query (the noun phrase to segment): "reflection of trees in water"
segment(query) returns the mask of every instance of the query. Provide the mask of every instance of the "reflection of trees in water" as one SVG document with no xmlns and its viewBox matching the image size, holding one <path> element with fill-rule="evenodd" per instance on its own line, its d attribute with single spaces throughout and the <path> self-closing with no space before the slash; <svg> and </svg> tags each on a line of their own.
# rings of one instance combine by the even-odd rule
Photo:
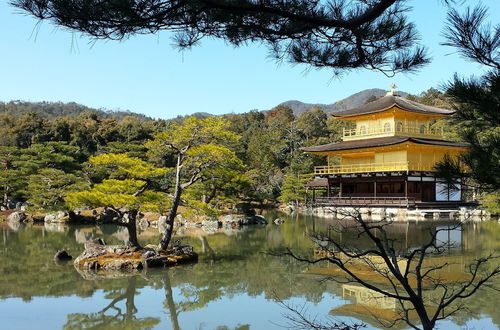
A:
<svg viewBox="0 0 500 330">
<path fill-rule="evenodd" d="M 119 278 L 111 281 L 105 280 L 99 275 L 94 275 L 94 281 L 104 280 L 105 283 L 118 282 L 122 284 L 126 281 L 126 288 L 118 288 L 108 289 L 106 297 L 110 300 L 109 303 L 97 312 L 87 313 L 79 313 L 69 314 L 64 329 L 83 329 L 92 328 L 115 329 L 139 329 L 150 328 L 160 323 L 160 318 L 151 317 L 137 318 L 136 315 L 139 311 L 135 303 L 135 297 L 138 293 L 138 289 L 148 285 L 152 285 L 158 289 L 163 287 L 165 294 L 164 307 L 168 311 L 171 329 L 176 330 L 182 329 L 179 323 L 179 314 L 182 312 L 192 311 L 200 308 L 206 306 L 210 301 L 220 299 L 220 294 L 211 295 L 201 294 L 190 294 L 190 291 L 181 291 L 182 300 L 177 303 L 174 299 L 172 282 L 172 278 L 185 276 L 187 272 L 168 270 L 160 270 L 138 276 L 129 276 L 125 278 Z M 249 325 L 241 325 L 233 329 L 238 330 L 242 330 L 249 329 Z M 215 329 L 231 329 L 225 326 L 220 326 Z M 182 287 L 190 284 L 180 282 L 182 283 L 177 285 Z M 88 278 L 93 277 L 89 273 Z"/>
<path fill-rule="evenodd" d="M 330 314 L 337 316 L 345 316 L 354 317 L 363 322 L 372 326 L 397 329 L 404 329 L 408 327 L 404 321 L 401 321 L 405 312 L 402 308 L 401 303 L 397 299 L 389 297 L 359 285 L 351 284 L 342 284 L 342 298 L 353 303 L 339 306 L 333 309 Z M 408 317 L 412 322 L 418 321 L 418 316 L 415 312 L 410 310 Z M 405 301 L 403 304 L 408 305 Z"/>
<path fill-rule="evenodd" d="M 172 289 L 169 271 L 166 271 L 163 277 L 163 281 L 165 292 L 165 300 L 164 304 L 167 309 L 168 309 L 172 327 L 173 330 L 178 330 L 180 329 L 178 320 L 178 316 L 179 312 L 173 298 Z"/>
<path fill-rule="evenodd" d="M 198 237 L 187 239 L 185 243 L 195 245 L 197 251 L 206 251 L 201 254 L 199 263 L 159 272 L 149 271 L 136 278 L 136 290 L 148 286 L 165 290 L 165 310 L 172 315 L 204 308 L 212 301 L 241 294 L 252 296 L 262 295 L 270 300 L 276 296 L 282 299 L 293 297 L 303 297 L 311 302 L 319 302 L 327 291 L 341 297 L 342 293 L 340 286 L 329 285 L 303 273 L 304 265 L 287 259 L 268 255 L 263 252 L 287 246 L 306 255 L 311 253 L 313 246 L 309 238 L 309 233 L 326 229 L 328 221 L 301 218 L 297 219 L 280 216 L 286 220 L 282 226 L 269 225 L 264 228 L 250 228 L 233 236 L 219 234 L 207 236 L 202 240 Z M 123 288 L 128 287 L 128 279 L 84 281 L 70 264 L 63 267 L 55 265 L 52 260 L 55 251 L 62 247 L 68 248 L 74 256 L 83 250 L 83 246 L 75 241 L 76 230 L 88 232 L 95 237 L 101 237 L 113 244 L 117 241 L 116 237 L 103 235 L 104 231 L 111 235 L 116 233 L 116 226 L 88 227 L 69 227 L 66 232 L 45 232 L 42 226 L 34 228 L 22 228 L 15 233 L 3 227 L 0 255 L 0 297 L 20 297 L 27 301 L 34 296 L 49 296 L 53 297 L 75 295 L 82 297 L 91 297 L 96 290 L 103 290 L 111 295 L 110 301 L 124 293 Z M 463 227 L 462 240 L 467 257 L 483 254 L 487 251 L 500 248 L 500 225 L 484 222 L 476 224 L 467 224 Z M 493 318 L 495 324 L 500 325 L 500 316 L 496 310 L 498 295 L 486 290 L 466 301 L 470 310 L 451 318 L 458 324 L 464 324 L 467 320 L 485 314 Z M 405 239 L 409 247 L 425 233 L 426 224 L 397 225 L 393 232 L 396 237 Z M 343 239 L 362 244 L 347 233 L 343 233 Z M 125 298 L 116 304 L 126 314 Z M 172 297 L 172 288 L 177 288 L 180 293 L 175 302 Z M 462 257 L 465 252 L 456 251 L 455 257 Z M 115 309 L 109 308 L 105 314 L 109 316 Z M 167 272 L 169 279 L 163 279 Z"/>
<path fill-rule="evenodd" d="M 200 236 L 198 237 L 201 243 L 201 253 L 207 254 L 208 257 L 212 259 L 216 258 L 215 257 L 215 253 L 214 251 L 209 244 L 206 236 Z"/>
<path fill-rule="evenodd" d="M 66 248 L 74 257 L 83 251 L 83 243 L 77 242 L 76 237 L 78 236 L 83 240 L 84 236 L 93 237 L 103 237 L 103 229 L 114 233 L 117 226 L 65 226 L 65 231 L 59 232 L 47 231 L 43 225 L 23 225 L 20 230 L 16 232 L 9 230 L 7 226 L 0 226 L 0 231 L 2 236 L 0 254 L 0 298 L 9 297 L 20 297 L 25 301 L 31 300 L 33 296 L 61 296 L 76 295 L 82 297 L 90 297 L 101 284 L 82 280 L 81 276 L 75 271 L 72 263 L 68 263 L 64 266 L 56 265 L 53 261 L 54 254 L 61 248 Z M 118 241 L 114 237 L 104 236 L 107 242 L 113 244 Z"/>
<path fill-rule="evenodd" d="M 313 246 L 302 228 L 302 225 L 298 226 L 290 221 L 289 225 L 280 227 L 272 225 L 268 226 L 264 230 L 252 229 L 241 232 L 234 238 L 223 235 L 211 235 L 188 243 L 201 243 L 202 248 L 197 251 L 208 251 L 200 255 L 200 262 L 186 271 L 182 269 L 172 269 L 172 280 L 176 285 L 182 285 L 181 293 L 191 301 L 191 309 L 201 308 L 222 296 L 232 296 L 243 293 L 253 296 L 263 295 L 271 300 L 276 296 L 285 299 L 295 296 L 302 296 L 311 301 L 317 302 L 321 300 L 324 289 L 324 283 L 319 283 L 301 275 L 304 265 L 286 258 L 281 258 L 269 255 L 264 252 L 286 244 L 307 252 Z M 184 284 L 176 282 L 181 279 Z"/>
<path fill-rule="evenodd" d="M 132 276 L 127 279 L 127 285 L 125 289 L 112 290 L 107 296 L 113 299 L 103 308 L 99 312 L 95 312 L 86 314 L 82 313 L 77 313 L 69 314 L 64 329 L 83 329 L 94 328 L 117 329 L 138 329 L 151 328 L 159 323 L 161 319 L 152 317 L 136 318 L 138 310 L 135 304 L 135 300 L 137 280 L 136 276 Z M 124 307 L 119 306 L 124 301 Z"/>
<path fill-rule="evenodd" d="M 384 228 L 389 238 L 394 240 L 394 247 L 397 252 L 405 252 L 414 248 L 418 248 L 427 242 L 430 236 L 438 232 L 438 239 L 440 244 L 446 244 L 449 250 L 458 252 L 463 250 L 463 241 L 467 239 L 467 234 L 473 234 L 470 230 L 464 230 L 472 224 L 467 224 L 457 227 L 457 222 L 437 221 L 428 221 L 424 222 L 394 222 Z M 314 233 L 319 234 L 323 234 L 327 237 L 334 239 L 339 243 L 348 244 L 361 250 L 374 248 L 373 242 L 364 235 L 360 236 L 354 225 L 349 227 L 349 220 L 341 221 L 331 221 L 321 220 L 315 220 Z"/>
<path fill-rule="evenodd" d="M 462 242 L 470 238 L 467 225 L 462 226 L 458 223 L 429 222 L 418 228 L 410 229 L 412 223 L 374 223 L 363 221 L 359 215 L 354 214 L 351 221 L 342 221 L 326 227 L 315 236 L 317 242 L 326 259 L 332 262 L 333 267 L 318 272 L 325 274 L 330 272 L 332 277 L 339 277 L 341 282 L 361 283 L 364 287 L 343 285 L 345 299 L 346 293 L 355 298 L 356 305 L 345 305 L 335 309 L 343 315 L 354 316 L 366 322 L 363 317 L 355 314 L 362 311 L 369 315 L 386 314 L 389 326 L 393 326 L 390 320 L 403 320 L 413 327 L 412 313 L 418 311 L 418 319 L 426 329 L 434 326 L 435 322 L 459 314 L 467 304 L 472 294 L 485 282 L 498 274 L 498 261 L 490 255 L 496 251 L 486 251 L 486 258 L 475 258 L 477 251 L 465 251 Z M 419 243 L 422 231 L 427 235 L 427 242 Z M 416 254 L 420 252 L 417 267 L 414 263 Z M 409 301 L 413 304 L 409 307 L 404 304 Z M 411 243 L 410 237 L 419 238 Z M 413 261 L 415 271 L 409 265 Z M 359 306 L 368 306 L 371 308 L 359 308 Z M 407 296 L 399 292 L 409 292 Z M 374 317 L 382 324 L 382 319 Z M 459 299 L 469 298 L 467 302 Z M 391 309 L 390 313 L 384 309 Z M 387 302 L 385 308 L 383 302 Z"/>
<path fill-rule="evenodd" d="M 354 317 L 364 322 L 373 326 L 378 327 L 389 324 L 394 320 L 401 317 L 402 309 L 400 303 L 396 299 L 388 297 L 360 285 L 352 284 L 348 284 L 336 285 L 332 283 L 335 287 L 334 291 L 344 299 L 350 301 L 351 304 L 342 305 L 332 310 L 330 313 L 337 316 L 347 316 Z M 477 319 L 479 315 L 489 315 L 492 319 L 494 324 L 500 327 L 500 315 L 497 310 L 497 300 L 498 296 L 491 289 L 483 288 L 480 293 L 476 294 L 466 301 L 466 308 L 451 316 L 449 319 L 461 327 L 465 327 L 467 322 L 472 319 Z M 404 322 L 400 322 L 390 327 L 396 329 L 408 328 Z M 438 296 L 439 290 L 428 289 L 431 299 Z M 500 279 L 495 279 L 492 283 L 492 287 L 500 287 Z M 414 312 L 410 311 L 412 320 L 418 320 L 418 316 Z"/>
<path fill-rule="evenodd" d="M 449 253 L 457 256 L 466 257 L 464 262 L 471 258 L 483 256 L 500 250 L 500 227 L 496 221 L 471 222 L 466 222 L 457 227 L 457 222 L 447 221 L 442 220 L 438 221 L 433 221 L 429 220 L 424 222 L 395 222 L 385 227 L 389 238 L 394 239 L 396 252 L 401 253 L 410 251 L 420 246 L 428 240 L 429 236 L 440 230 L 437 235 L 438 243 L 446 246 Z M 311 233 L 325 234 L 326 237 L 331 237 L 337 241 L 344 244 L 348 244 L 361 250 L 372 249 L 374 246 L 371 241 L 366 239 L 363 235 L 359 236 L 356 230 L 343 228 L 335 221 L 323 219 L 311 220 L 309 220 L 315 225 L 309 226 L 314 228 Z"/>
</svg>

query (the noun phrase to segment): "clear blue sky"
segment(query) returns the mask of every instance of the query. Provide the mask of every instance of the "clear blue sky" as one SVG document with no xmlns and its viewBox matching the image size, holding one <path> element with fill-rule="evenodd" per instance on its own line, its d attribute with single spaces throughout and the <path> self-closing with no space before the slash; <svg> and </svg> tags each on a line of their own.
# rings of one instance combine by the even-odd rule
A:
<svg viewBox="0 0 500 330">
<path fill-rule="evenodd" d="M 236 49 L 216 40 L 204 40 L 201 45 L 183 53 L 173 48 L 167 33 L 134 37 L 122 42 L 100 41 L 92 45 L 88 39 L 45 22 L 36 27 L 36 19 L 20 14 L 3 0 L 0 4 L 0 101 L 7 102 L 11 100 L 77 102 L 91 107 L 134 111 L 158 118 L 168 118 L 196 112 L 206 112 L 217 114 L 269 109 L 284 101 L 295 100 L 310 103 L 333 103 L 356 92 L 369 88 L 388 88 L 394 82 L 404 91 L 416 94 L 446 82 L 456 72 L 467 76 L 480 73 L 480 66 L 466 61 L 455 54 L 453 49 L 439 45 L 446 11 L 439 0 L 413 0 L 408 3 L 414 7 L 410 17 L 416 24 L 433 58 L 433 62 L 416 74 L 401 74 L 389 79 L 378 73 L 363 71 L 351 72 L 340 80 L 334 79 L 328 70 L 312 70 L 305 73 L 306 66 L 291 66 L 285 63 L 280 65 L 268 58 L 266 48 L 255 44 Z M 482 0 L 490 10 L 490 21 L 497 24 L 500 11 L 500 0 Z M 469 4 L 478 3 L 470 0 Z"/>
</svg>

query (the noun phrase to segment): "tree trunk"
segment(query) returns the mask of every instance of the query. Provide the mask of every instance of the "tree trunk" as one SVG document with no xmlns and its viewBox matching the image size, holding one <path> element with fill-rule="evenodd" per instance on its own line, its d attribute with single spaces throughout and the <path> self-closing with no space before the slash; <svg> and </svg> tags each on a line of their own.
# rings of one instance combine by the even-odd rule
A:
<svg viewBox="0 0 500 330">
<path fill-rule="evenodd" d="M 122 211 L 114 207 L 111 207 L 112 210 L 116 212 L 119 216 L 119 220 L 113 222 L 118 225 L 126 228 L 129 236 L 128 242 L 132 247 L 136 247 L 141 248 L 140 244 L 139 244 L 137 236 L 137 232 L 136 221 L 139 210 L 135 209 L 127 211 Z M 124 222 L 125 215 L 129 216 L 128 217 L 128 221 Z"/>
<path fill-rule="evenodd" d="M 7 189 L 5 186 L 4 190 L 5 188 L 5 192 L 3 198 L 3 203 L 5 208 L 8 209 L 9 209 L 8 204 L 8 196 Z"/>
<path fill-rule="evenodd" d="M 215 197 L 217 193 L 217 188 L 213 185 L 211 185 L 211 187 L 210 194 L 208 196 L 204 196 L 204 202 L 207 204 L 211 202 Z"/>
<path fill-rule="evenodd" d="M 423 300 L 423 297 L 415 293 L 410 286 L 400 281 L 408 295 L 410 297 L 410 301 L 413 306 L 415 311 L 419 317 L 423 330 L 431 330 L 435 327 L 435 323 L 429 319 L 429 316 Z M 422 281 L 422 279 L 419 280 Z"/>
<path fill-rule="evenodd" d="M 138 213 L 138 210 L 132 210 L 128 212 L 128 222 L 126 226 L 125 227 L 127 228 L 129 235 L 129 243 L 131 246 L 141 248 L 141 247 L 138 241 L 137 234 L 137 230 L 136 221 Z"/>
<path fill-rule="evenodd" d="M 172 237 L 174 225 L 174 220 L 177 214 L 178 207 L 180 203 L 182 193 L 182 189 L 180 179 L 181 165 L 182 161 L 181 154 L 179 154 L 177 163 L 176 172 L 176 180 L 175 191 L 172 205 L 167 221 L 166 225 L 166 230 L 159 244 L 159 249 L 163 250 L 167 249 Z"/>
</svg>

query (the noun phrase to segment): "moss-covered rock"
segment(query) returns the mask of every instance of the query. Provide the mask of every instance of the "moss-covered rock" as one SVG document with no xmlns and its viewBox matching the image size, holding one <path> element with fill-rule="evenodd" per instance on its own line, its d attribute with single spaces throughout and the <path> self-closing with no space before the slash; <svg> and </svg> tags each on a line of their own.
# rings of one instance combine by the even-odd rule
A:
<svg viewBox="0 0 500 330">
<path fill-rule="evenodd" d="M 127 270 L 125 271 L 139 270 L 148 267 L 169 267 L 184 263 L 197 261 L 198 257 L 191 246 L 181 246 L 166 250 L 159 250 L 155 247 L 150 245 L 144 248 L 130 247 L 114 245 L 106 245 L 101 241 L 95 240 L 85 244 L 85 249 L 82 254 L 75 259 L 74 263 L 76 267 L 82 270 L 106 271 Z"/>
<path fill-rule="evenodd" d="M 29 213 L 27 219 L 28 222 L 44 222 L 45 214 L 40 212 L 32 212 L 34 213 Z"/>
</svg>

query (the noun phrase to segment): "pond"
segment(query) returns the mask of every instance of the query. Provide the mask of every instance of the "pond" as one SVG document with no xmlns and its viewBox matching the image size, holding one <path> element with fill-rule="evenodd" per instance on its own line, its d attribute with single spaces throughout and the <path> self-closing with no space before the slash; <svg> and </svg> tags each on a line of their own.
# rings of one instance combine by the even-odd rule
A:
<svg viewBox="0 0 500 330">
<path fill-rule="evenodd" d="M 327 230 L 329 221 L 307 216 L 287 216 L 270 212 L 264 215 L 271 222 L 267 225 L 206 235 L 201 229 L 193 229 L 183 234 L 182 243 L 193 244 L 200 255 L 199 263 L 168 269 L 147 270 L 125 276 L 115 275 L 111 278 L 94 274 L 79 273 L 71 263 L 56 264 L 52 257 L 59 248 L 65 248 L 76 257 L 83 249 L 83 243 L 89 238 L 102 237 L 109 244 L 119 244 L 124 232 L 113 226 L 52 226 L 34 225 L 11 229 L 4 223 L 0 224 L 0 319 L 2 329 L 81 329 L 85 328 L 104 329 L 281 329 L 287 326 L 286 309 L 276 301 L 306 309 L 306 315 L 322 320 L 333 315 L 337 320 L 366 323 L 368 329 L 381 326 L 367 310 L 373 309 L 373 301 L 363 288 L 324 280 L 317 274 L 331 266 L 326 264 L 307 265 L 283 256 L 274 256 L 265 252 L 282 250 L 287 246 L 300 255 L 312 257 L 314 247 L 310 238 L 311 232 Z M 449 257 L 462 269 L 474 257 L 500 251 L 500 225 L 496 220 L 477 223 L 468 223 L 439 239 L 450 241 Z M 496 329 L 500 324 L 500 314 L 497 309 L 500 293 L 487 289 L 466 300 L 467 309 L 440 323 L 440 328 L 457 328 Z M 446 222 L 397 223 L 391 231 L 402 248 L 410 248 L 422 243 L 429 228 L 448 226 Z M 140 243 L 159 242 L 159 232 L 150 228 L 140 234 Z M 341 239 L 361 246 L 366 243 L 349 233 L 341 233 Z M 390 311 L 394 302 L 384 300 L 384 304 L 377 303 L 377 309 Z M 286 222 L 279 226 L 271 223 L 278 216 Z"/>
</svg>

